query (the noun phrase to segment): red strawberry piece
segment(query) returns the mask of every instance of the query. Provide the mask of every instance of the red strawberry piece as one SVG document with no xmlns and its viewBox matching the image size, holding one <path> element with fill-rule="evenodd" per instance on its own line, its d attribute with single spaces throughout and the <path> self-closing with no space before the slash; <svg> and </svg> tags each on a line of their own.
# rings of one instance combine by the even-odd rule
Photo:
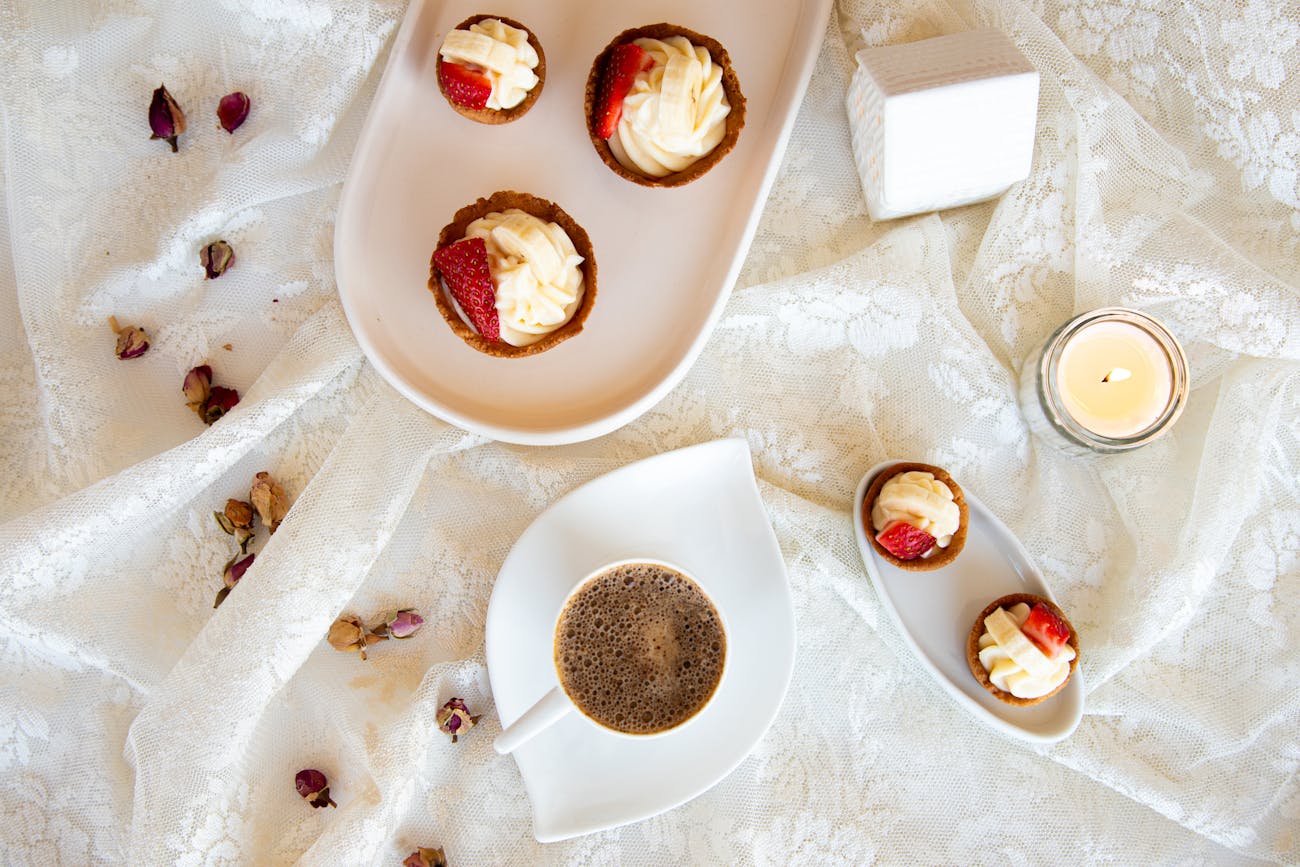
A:
<svg viewBox="0 0 1300 867">
<path fill-rule="evenodd" d="M 463 65 L 440 60 L 439 75 L 448 98 L 457 105 L 472 109 L 484 109 L 492 90 L 492 82 L 484 73 Z"/>
<path fill-rule="evenodd" d="M 891 523 L 876 536 L 877 541 L 888 551 L 900 560 L 912 560 L 920 557 L 932 549 L 936 543 L 935 537 L 930 534 L 903 521 L 899 520 Z"/>
<path fill-rule="evenodd" d="M 500 325 L 495 303 L 495 292 L 489 268 L 485 242 L 482 238 L 469 238 L 439 249 L 433 255 L 433 260 L 453 296 L 480 335 L 489 342 L 500 341 Z"/>
<path fill-rule="evenodd" d="M 1070 636 L 1069 627 L 1052 609 L 1039 601 L 1032 608 L 1026 620 L 1021 626 L 1021 631 L 1049 657 L 1054 657 L 1068 641 Z"/>
<path fill-rule="evenodd" d="M 638 73 L 648 70 L 654 66 L 654 60 L 650 54 L 635 44 L 624 44 L 613 47 L 603 71 L 596 106 L 596 116 L 592 119 L 595 133 L 600 139 L 608 139 L 613 135 L 622 113 L 623 102 Z"/>
</svg>

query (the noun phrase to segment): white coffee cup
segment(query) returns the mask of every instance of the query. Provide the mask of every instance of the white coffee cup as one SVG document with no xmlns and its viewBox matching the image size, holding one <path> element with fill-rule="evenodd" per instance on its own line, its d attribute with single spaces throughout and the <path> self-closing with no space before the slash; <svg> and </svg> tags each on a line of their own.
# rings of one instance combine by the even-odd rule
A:
<svg viewBox="0 0 1300 867">
<path fill-rule="evenodd" d="M 608 563 L 591 572 L 575 585 L 562 602 L 553 620 L 551 649 L 556 683 L 550 690 L 495 739 L 494 748 L 500 754 L 508 754 L 569 714 L 573 712 L 601 731 L 632 739 L 648 739 L 676 733 L 702 714 L 721 690 L 730 662 L 730 647 L 724 656 L 722 670 L 711 695 L 694 713 L 673 727 L 646 734 L 625 732 L 607 725 L 585 714 L 565 690 L 557 663 L 554 659 L 555 634 L 562 615 L 570 600 L 594 579 L 618 567 L 637 564 L 646 564 L 660 567 L 679 573 L 694 582 L 710 603 L 717 614 L 723 637 L 727 641 L 728 632 L 721 608 L 709 593 L 705 585 L 690 572 L 677 565 L 654 558 L 638 557 Z"/>
</svg>

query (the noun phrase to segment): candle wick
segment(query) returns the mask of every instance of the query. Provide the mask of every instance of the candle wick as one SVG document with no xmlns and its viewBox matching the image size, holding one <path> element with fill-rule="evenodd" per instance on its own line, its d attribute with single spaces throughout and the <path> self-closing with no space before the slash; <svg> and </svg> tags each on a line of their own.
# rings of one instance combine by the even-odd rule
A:
<svg viewBox="0 0 1300 867">
<path fill-rule="evenodd" d="M 1132 374 L 1129 370 L 1121 367 L 1117 367 L 1112 369 L 1102 378 L 1101 382 L 1108 383 L 1114 381 L 1122 381 L 1130 378 Z"/>
</svg>

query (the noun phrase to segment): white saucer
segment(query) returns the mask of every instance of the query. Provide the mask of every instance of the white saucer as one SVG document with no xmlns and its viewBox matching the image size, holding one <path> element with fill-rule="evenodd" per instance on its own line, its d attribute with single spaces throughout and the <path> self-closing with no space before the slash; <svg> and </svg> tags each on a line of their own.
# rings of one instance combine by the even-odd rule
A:
<svg viewBox="0 0 1300 867">
<path fill-rule="evenodd" d="M 1082 672 L 1078 669 L 1061 692 L 1041 704 L 1025 707 L 1010 706 L 997 700 L 974 679 L 966 660 L 966 642 L 975 619 L 987 604 L 1004 595 L 1023 591 L 1056 600 L 1019 540 L 963 485 L 962 489 L 969 509 L 969 528 L 964 550 L 947 566 L 931 572 L 908 572 L 885 562 L 869 544 L 861 518 L 862 501 L 875 475 L 900 461 L 886 461 L 869 470 L 856 489 L 852 515 L 857 541 L 866 569 L 883 603 L 916 656 L 940 685 L 974 716 L 1002 732 L 1032 742 L 1056 742 L 1069 736 L 1081 720 L 1084 694 Z"/>
<path fill-rule="evenodd" d="M 794 617 L 784 561 L 758 492 L 749 449 L 744 440 L 728 439 L 698 445 L 631 464 L 592 481 L 556 501 L 521 535 L 500 569 L 486 618 L 486 658 L 497 711 L 504 726 L 513 722 L 556 683 L 552 657 L 552 628 L 561 603 L 575 582 L 604 564 L 629 557 L 657 558 L 676 563 L 699 577 L 728 621 L 728 671 L 712 702 L 682 730 L 652 739 L 636 740 L 603 733 L 573 713 L 513 752 L 534 810 L 534 834 L 539 842 L 551 842 L 644 819 L 686 802 L 720 781 L 742 761 L 774 721 L 790 681 L 794 658 Z"/>
</svg>

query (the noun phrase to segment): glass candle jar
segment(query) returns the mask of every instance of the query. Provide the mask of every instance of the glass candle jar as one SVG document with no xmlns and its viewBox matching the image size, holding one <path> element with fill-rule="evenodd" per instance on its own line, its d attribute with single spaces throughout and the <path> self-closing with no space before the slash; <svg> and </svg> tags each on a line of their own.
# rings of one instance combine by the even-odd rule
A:
<svg viewBox="0 0 1300 867">
<path fill-rule="evenodd" d="M 1032 431 L 1070 454 L 1119 453 L 1143 446 L 1165 433 L 1181 414 L 1188 396 L 1189 372 L 1186 357 L 1177 340 L 1160 322 L 1136 310 L 1114 307 L 1087 312 L 1063 324 L 1024 362 L 1019 383 L 1019 405 Z"/>
</svg>

